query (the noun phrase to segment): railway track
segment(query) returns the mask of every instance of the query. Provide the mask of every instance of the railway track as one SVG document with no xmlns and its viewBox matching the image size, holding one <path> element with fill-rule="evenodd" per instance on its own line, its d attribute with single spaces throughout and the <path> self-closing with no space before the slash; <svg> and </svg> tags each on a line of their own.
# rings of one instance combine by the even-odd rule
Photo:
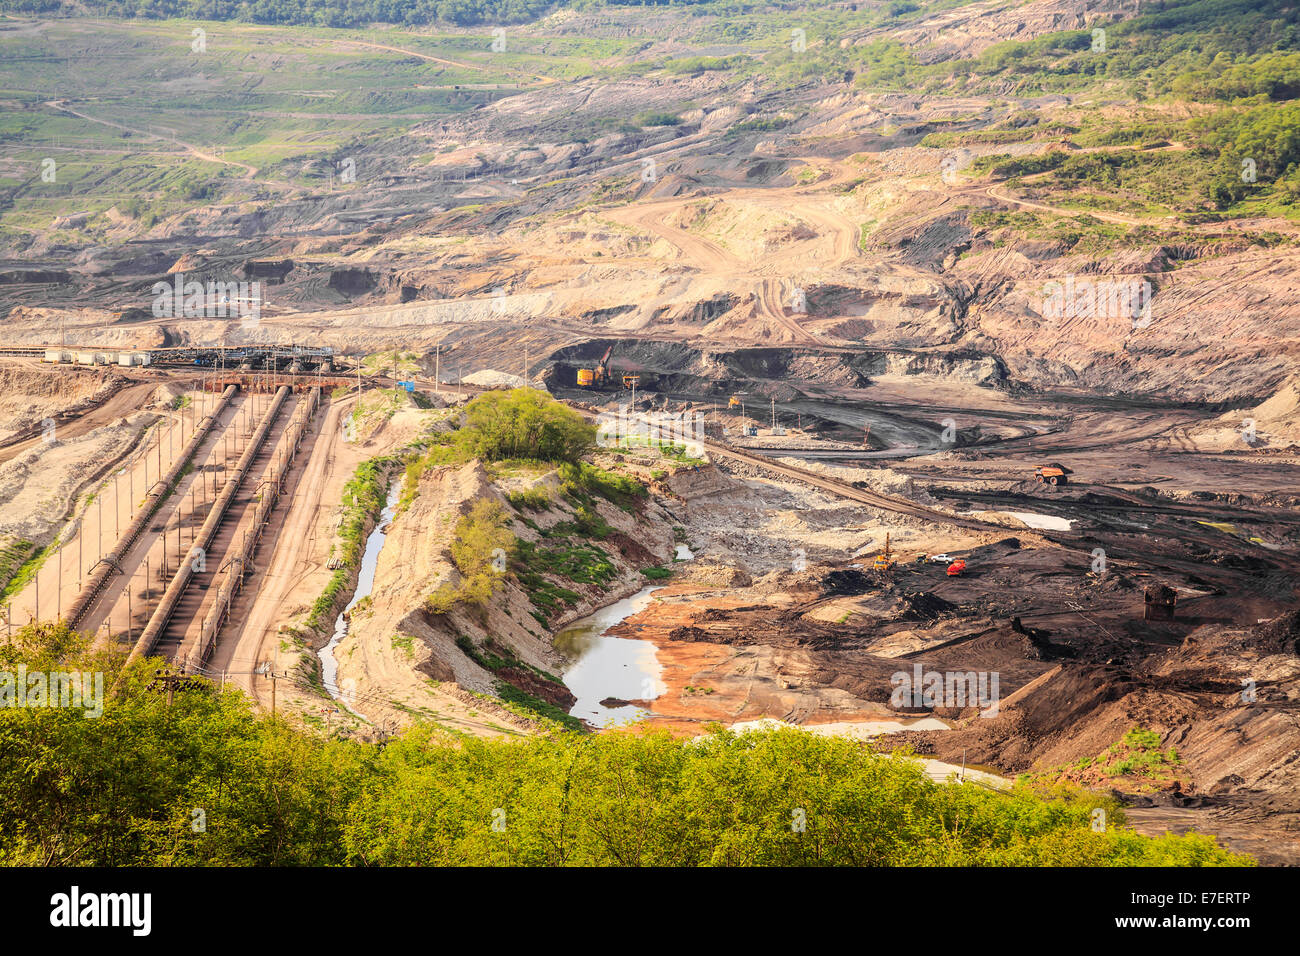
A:
<svg viewBox="0 0 1300 956">
<path fill-rule="evenodd" d="M 71 628 L 79 627 L 109 585 L 109 579 L 116 573 L 120 573 L 123 564 L 162 506 L 173 493 L 198 453 L 218 426 L 219 419 L 234 397 L 236 390 L 232 385 L 225 390 L 213 409 L 198 425 L 165 475 L 146 491 L 144 506 L 140 508 L 115 546 L 101 559 L 70 609 L 66 620 Z"/>
<path fill-rule="evenodd" d="M 266 441 L 291 394 L 289 386 L 282 386 L 250 440 L 239 462 L 209 511 L 207 518 L 192 542 L 191 555 L 197 550 L 205 556 L 212 550 L 213 544 L 226 521 L 235 499 L 244 489 L 244 483 L 265 451 Z M 187 559 L 182 561 L 131 653 L 133 659 L 154 653 L 196 572 L 196 562 Z M 206 556 L 201 566 L 206 566 Z"/>
<path fill-rule="evenodd" d="M 719 441 L 705 438 L 699 443 L 715 455 L 755 466 L 869 506 L 930 521 L 978 531 L 994 531 L 1005 534 L 1010 530 L 1003 526 L 954 515 L 929 508 L 906 499 L 882 494 L 858 487 L 843 481 L 780 462 L 762 455 L 751 454 Z M 596 412 L 571 401 L 565 401 L 567 405 L 591 420 L 598 417 Z"/>
<path fill-rule="evenodd" d="M 950 514 L 918 504 L 902 498 L 882 494 L 858 487 L 846 482 L 783 463 L 762 455 L 750 454 L 715 440 L 704 439 L 701 443 L 713 454 L 755 466 L 872 507 L 929 521 L 979 531 L 1009 532 L 1004 526 Z"/>
</svg>

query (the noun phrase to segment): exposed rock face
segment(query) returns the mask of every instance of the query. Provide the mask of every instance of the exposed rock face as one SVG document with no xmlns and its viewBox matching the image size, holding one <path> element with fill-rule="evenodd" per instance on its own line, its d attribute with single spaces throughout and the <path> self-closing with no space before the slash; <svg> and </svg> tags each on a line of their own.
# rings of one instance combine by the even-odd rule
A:
<svg viewBox="0 0 1300 956">
<path fill-rule="evenodd" d="M 708 496 L 728 493 L 737 490 L 734 481 L 712 463 L 698 468 L 689 467 L 678 469 L 663 481 L 664 485 L 675 495 L 687 501 L 703 498 Z"/>
<path fill-rule="evenodd" d="M 1136 725 L 1159 732 L 1163 747 L 1175 746 L 1190 775 L 1190 792 L 1256 795 L 1272 811 L 1300 818 L 1300 801 L 1296 798 L 1299 770 L 1291 757 L 1300 746 L 1300 736 L 1290 714 L 1300 693 L 1300 658 L 1296 656 L 1297 612 L 1291 612 L 1255 627 L 1237 629 L 1208 624 L 1191 633 L 1180 646 L 1156 654 L 1137 666 L 1062 665 L 1004 697 L 997 717 L 969 721 L 964 730 L 926 735 L 941 755 L 959 754 L 964 747 L 973 762 L 992 761 L 1011 771 L 1046 770 L 1097 755 Z"/>
<path fill-rule="evenodd" d="M 249 260 L 244 265 L 244 275 L 246 279 L 262 279 L 280 283 L 294 268 L 293 260 L 287 260 L 269 261 Z"/>
<path fill-rule="evenodd" d="M 330 288 L 347 295 L 363 294 L 372 290 L 377 284 L 376 277 L 367 269 L 340 269 L 331 272 L 328 283 Z"/>
<path fill-rule="evenodd" d="M 134 235 L 117 212 L 122 242 L 102 243 L 86 233 L 11 240 L 0 274 L 0 306 L 11 309 L 5 339 L 43 344 L 53 327 L 17 321 L 23 308 L 99 309 L 99 321 L 74 329 L 79 344 L 300 342 L 308 338 L 350 353 L 456 344 L 469 372 L 503 365 L 495 353 L 526 345 L 538 360 L 566 361 L 583 340 L 608 335 L 632 348 L 651 340 L 708 353 L 743 347 L 855 350 L 872 358 L 839 374 L 937 374 L 975 383 L 1257 405 L 1299 374 L 1300 296 L 1295 225 L 1278 218 L 1213 222 L 1093 210 L 1100 221 L 1123 225 L 1142 241 L 1075 242 L 1076 209 L 1056 205 L 1031 175 L 1021 187 L 976 176 L 945 182 L 940 163 L 959 153 L 961 171 L 993 156 L 1029 157 L 1086 147 L 1049 138 L 1079 105 L 1066 95 L 934 97 L 918 92 L 870 92 L 836 75 L 781 90 L 722 69 L 691 73 L 553 82 L 356 145 L 356 167 L 384 171 L 372 190 L 319 191 L 281 183 L 273 201 L 206 201 Z M 897 40 L 928 62 L 978 55 L 994 43 L 1105 25 L 1132 15 L 1132 0 L 984 0 L 842 36 L 843 46 Z M 115 324 L 114 316 L 146 304 L 149 285 L 181 264 L 273 285 L 273 320 L 249 329 L 234 321 Z M 638 58 L 682 55 L 696 22 L 637 10 L 581 15 L 546 28 L 611 36 L 655 28 Z M 1149 285 L 1149 312 L 1106 306 L 1052 311 L 1046 288 L 1064 282 L 1111 303 L 1116 285 Z M 989 130 L 1020 135 L 1024 141 L 973 142 L 954 151 L 925 143 L 930 134 Z M 672 112 L 676 126 L 609 124 L 643 112 Z M 285 161 L 311 177 L 327 171 L 319 154 L 309 151 Z M 987 224 L 988 215 L 1042 218 L 1040 226 Z"/>
</svg>

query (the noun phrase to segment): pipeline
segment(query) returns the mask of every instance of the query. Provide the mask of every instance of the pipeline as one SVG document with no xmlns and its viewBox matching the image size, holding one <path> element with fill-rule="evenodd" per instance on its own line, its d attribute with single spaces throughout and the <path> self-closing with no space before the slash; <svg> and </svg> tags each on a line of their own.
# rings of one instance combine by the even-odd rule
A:
<svg viewBox="0 0 1300 956">
<path fill-rule="evenodd" d="M 146 492 L 146 502 L 128 526 L 115 546 L 96 563 L 89 578 L 69 610 L 66 622 L 71 629 L 76 629 L 101 595 L 113 573 L 121 573 L 121 565 L 163 503 L 176 488 L 184 471 L 190 464 L 200 446 L 208 436 L 220 416 L 238 389 L 232 385 L 225 389 L 215 407 L 199 424 L 195 431 L 165 475 Z"/>
<path fill-rule="evenodd" d="M 284 385 L 278 391 L 270 407 L 255 431 L 232 474 L 211 508 L 205 521 L 194 541 L 190 553 L 206 553 L 225 517 L 226 513 L 290 393 L 290 389 Z M 194 572 L 194 559 L 182 559 L 177 570 L 128 658 L 128 662 L 149 654 L 162 634 Z"/>
<path fill-rule="evenodd" d="M 201 625 L 198 643 L 185 657 L 181 670 L 188 673 L 196 672 L 210 660 L 222 627 L 228 619 L 235 594 L 240 591 L 267 522 L 284 488 L 284 482 L 293 463 L 305 432 L 320 403 L 321 389 L 313 388 L 297 410 L 286 431 L 282 447 L 288 449 L 282 458 L 274 459 L 268 476 L 264 481 L 264 491 L 255 508 L 252 535 L 247 535 L 238 546 L 238 552 L 229 557 L 225 565 L 227 573 L 217 590 L 215 598 Z"/>
</svg>

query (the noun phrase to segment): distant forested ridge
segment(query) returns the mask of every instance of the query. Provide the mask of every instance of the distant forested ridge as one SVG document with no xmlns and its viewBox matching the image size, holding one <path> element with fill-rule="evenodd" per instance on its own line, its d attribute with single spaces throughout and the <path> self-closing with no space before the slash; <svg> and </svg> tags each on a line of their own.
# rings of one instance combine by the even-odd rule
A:
<svg viewBox="0 0 1300 956">
<path fill-rule="evenodd" d="M 358 27 L 378 22 L 411 26 L 439 22 L 465 26 L 481 24 L 514 24 L 532 21 L 554 8 L 590 9 L 605 6 L 690 5 L 711 0 L 305 0 L 124 0 L 93 0 L 89 4 L 71 3 L 66 0 L 1 0 L 0 11 L 33 14 L 91 14 L 125 18 L 167 19 L 172 18 L 333 27 Z"/>
</svg>

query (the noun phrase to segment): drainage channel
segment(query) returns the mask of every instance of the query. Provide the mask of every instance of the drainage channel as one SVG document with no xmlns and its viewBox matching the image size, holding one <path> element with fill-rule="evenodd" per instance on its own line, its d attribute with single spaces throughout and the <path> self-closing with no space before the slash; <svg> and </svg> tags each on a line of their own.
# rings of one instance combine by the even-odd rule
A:
<svg viewBox="0 0 1300 956">
<path fill-rule="evenodd" d="M 388 526 L 394 516 L 402 482 L 401 476 L 390 484 L 385 506 L 375 527 L 365 541 L 356 588 L 353 597 L 336 619 L 334 630 L 330 640 L 318 653 L 321 664 L 321 675 L 323 684 L 330 696 L 359 719 L 369 721 L 350 706 L 348 699 L 349 691 L 338 684 L 338 664 L 335 651 L 349 630 L 351 610 L 362 600 L 370 595 L 373 589 L 378 557 L 386 540 Z"/>
</svg>

